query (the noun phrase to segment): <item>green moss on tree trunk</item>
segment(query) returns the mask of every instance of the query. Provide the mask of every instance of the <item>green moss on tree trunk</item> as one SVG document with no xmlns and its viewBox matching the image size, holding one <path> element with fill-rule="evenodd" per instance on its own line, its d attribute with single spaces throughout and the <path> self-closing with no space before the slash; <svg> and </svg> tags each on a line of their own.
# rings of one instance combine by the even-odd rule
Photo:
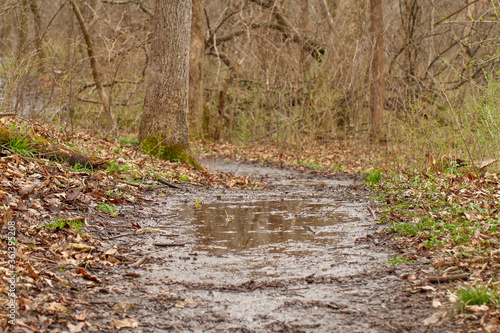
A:
<svg viewBox="0 0 500 333">
<path fill-rule="evenodd" d="M 149 137 L 144 139 L 141 141 L 143 151 L 146 153 L 161 159 L 176 162 L 188 163 L 192 166 L 199 169 L 202 167 L 191 154 L 189 149 L 180 144 L 172 145 L 164 145 L 162 140 L 157 137 Z"/>
</svg>

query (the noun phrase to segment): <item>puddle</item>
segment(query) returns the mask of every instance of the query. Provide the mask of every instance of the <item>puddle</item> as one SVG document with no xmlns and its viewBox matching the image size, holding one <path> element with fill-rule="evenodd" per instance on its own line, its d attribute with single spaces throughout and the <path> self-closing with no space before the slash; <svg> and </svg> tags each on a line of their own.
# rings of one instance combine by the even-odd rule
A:
<svg viewBox="0 0 500 333">
<path fill-rule="evenodd" d="M 217 203 L 204 204 L 195 208 L 191 206 L 183 211 L 178 218 L 192 224 L 194 236 L 200 241 L 192 250 L 219 253 L 231 252 L 235 253 L 260 247 L 265 247 L 275 252 L 286 251 L 288 245 L 297 248 L 298 243 L 305 243 L 316 246 L 325 246 L 338 243 L 343 234 L 336 225 L 344 223 L 359 221 L 357 217 L 350 216 L 347 212 L 338 212 L 339 206 L 330 205 L 303 200 L 285 200 L 281 201 L 265 201 L 237 203 Z"/>
</svg>

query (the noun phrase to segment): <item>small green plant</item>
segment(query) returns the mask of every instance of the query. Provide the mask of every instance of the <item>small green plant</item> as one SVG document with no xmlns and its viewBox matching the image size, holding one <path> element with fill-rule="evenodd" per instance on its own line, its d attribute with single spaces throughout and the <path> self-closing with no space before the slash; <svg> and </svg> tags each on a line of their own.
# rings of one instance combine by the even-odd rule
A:
<svg viewBox="0 0 500 333">
<path fill-rule="evenodd" d="M 70 166 L 70 169 L 76 172 L 81 172 L 88 173 L 92 172 L 92 171 L 88 164 L 83 165 L 79 163 L 75 163 L 77 164 Z"/>
<path fill-rule="evenodd" d="M 30 141 L 28 138 L 28 134 L 22 134 L 18 136 L 11 135 L 10 140 L 4 144 L 5 146 L 14 153 L 32 158 L 36 156 L 37 150 L 36 146 L 41 140 Z M 18 128 L 14 123 L 10 127 L 10 133 L 25 133 L 26 129 L 22 128 Z"/>
<path fill-rule="evenodd" d="M 476 286 L 465 286 L 459 289 L 458 289 L 456 293 L 458 297 L 457 304 L 461 311 L 466 311 L 466 306 L 477 305 L 482 305 L 497 306 L 498 304 L 499 297 L 498 297 L 496 288 L 490 288 L 484 285 L 478 285 Z"/>
<path fill-rule="evenodd" d="M 364 181 L 365 184 L 369 186 L 374 185 L 380 182 L 381 178 L 381 172 L 378 170 L 375 170 L 367 172 L 367 176 Z"/>
<path fill-rule="evenodd" d="M 129 169 L 130 171 L 130 166 L 126 165 L 118 165 L 114 159 L 108 166 L 107 169 L 108 173 L 118 173 L 127 172 Z"/>
<path fill-rule="evenodd" d="M 400 257 L 395 255 L 392 259 L 388 261 L 388 264 L 392 265 L 396 265 L 402 263 L 413 263 L 416 261 L 405 257 Z"/>
<path fill-rule="evenodd" d="M 226 216 L 225 221 L 226 219 L 226 225 L 230 222 L 234 221 L 234 217 L 235 216 L 231 215 L 232 216 L 228 215 L 227 211 L 225 211 Z M 281 226 L 280 227 L 281 229 Z"/>
<path fill-rule="evenodd" d="M 51 230 L 57 229 L 61 229 L 65 227 L 67 225 L 70 227 L 75 229 L 76 231 L 80 231 L 84 225 L 84 220 L 69 219 L 61 217 L 59 217 L 46 224 L 45 227 Z"/>
<path fill-rule="evenodd" d="M 344 169 L 344 166 L 341 164 L 337 164 L 332 166 L 331 167 L 332 170 L 336 170 L 340 171 Z"/>
<path fill-rule="evenodd" d="M 321 169 L 324 167 L 320 164 L 304 160 L 298 163 L 298 165 L 306 167 L 312 169 Z"/>
<path fill-rule="evenodd" d="M 98 203 L 97 209 L 107 214 L 109 214 L 113 216 L 116 216 L 118 208 L 116 206 L 101 202 L 102 203 Z"/>
<path fill-rule="evenodd" d="M 425 246 L 430 249 L 443 243 L 443 241 L 436 237 L 431 237 L 430 239 L 425 242 L 424 243 Z"/>
<path fill-rule="evenodd" d="M 123 145 L 131 145 L 135 146 L 139 145 L 139 140 L 137 138 L 133 137 L 123 137 L 119 139 L 120 144 Z"/>
<path fill-rule="evenodd" d="M 195 198 L 195 208 L 199 208 L 201 207 L 203 202 L 200 200 L 196 200 Z"/>
<path fill-rule="evenodd" d="M 185 181 L 189 181 L 189 177 L 186 175 L 181 175 L 179 178 L 180 180 Z"/>
</svg>

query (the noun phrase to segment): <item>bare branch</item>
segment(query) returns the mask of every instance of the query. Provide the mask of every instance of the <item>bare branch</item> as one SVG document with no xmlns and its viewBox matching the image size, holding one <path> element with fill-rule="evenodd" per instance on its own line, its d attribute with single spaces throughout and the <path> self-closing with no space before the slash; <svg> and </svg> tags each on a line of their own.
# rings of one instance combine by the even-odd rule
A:
<svg viewBox="0 0 500 333">
<path fill-rule="evenodd" d="M 249 0 L 254 3 L 255 3 L 264 8 L 271 9 L 273 10 L 271 12 L 277 21 L 279 25 L 270 25 L 269 27 L 282 32 L 285 37 L 290 38 L 294 42 L 302 46 L 302 48 L 312 56 L 318 61 L 321 61 L 321 57 L 325 52 L 325 46 L 307 37 L 306 36 L 302 37 L 289 21 L 277 10 L 276 5 L 276 1 L 266 0 Z"/>
<path fill-rule="evenodd" d="M 433 24 L 436 25 L 434 26 L 438 25 L 447 20 L 453 16 L 459 13 L 470 6 L 482 0 L 475 0 L 467 4 L 458 10 L 447 16 L 443 18 L 439 21 Z"/>
<path fill-rule="evenodd" d="M 101 2 L 116 5 L 136 4 L 137 4 L 141 10 L 151 17 L 155 16 L 154 15 L 152 11 L 144 4 L 144 1 L 134 0 L 124 0 L 120 1 L 110 0 L 101 0 Z"/>
<path fill-rule="evenodd" d="M 330 27 L 333 32 L 334 30 L 334 22 L 329 11 L 327 4 L 325 0 L 319 0 L 320 5 L 324 15 L 325 16 Z"/>
<path fill-rule="evenodd" d="M 86 45 L 87 49 L 87 53 L 90 61 L 92 72 L 94 78 L 95 84 L 97 89 L 103 106 L 108 115 L 110 121 L 112 126 L 112 130 L 116 135 L 117 125 L 112 113 L 110 105 L 110 100 L 107 95 L 102 84 L 101 76 L 99 71 L 97 62 L 94 55 L 94 49 L 93 44 L 82 14 L 78 6 L 75 2 L 75 0 L 69 0 L 75 14 L 79 23 Z"/>
</svg>

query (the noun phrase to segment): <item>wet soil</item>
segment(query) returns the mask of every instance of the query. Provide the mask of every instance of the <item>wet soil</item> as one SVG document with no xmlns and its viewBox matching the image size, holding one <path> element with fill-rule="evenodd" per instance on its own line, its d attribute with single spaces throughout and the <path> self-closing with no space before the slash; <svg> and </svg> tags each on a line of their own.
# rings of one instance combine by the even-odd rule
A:
<svg viewBox="0 0 500 333">
<path fill-rule="evenodd" d="M 90 271 L 102 281 L 83 288 L 84 300 L 75 306 L 87 310 L 88 331 L 113 331 L 110 321 L 129 319 L 139 323 L 138 328 L 125 328 L 120 331 L 145 332 L 401 332 L 459 331 L 444 320 L 429 321 L 435 326 L 423 324 L 435 311 L 431 305 L 433 294 L 413 293 L 399 275 L 427 262 L 394 266 L 387 264 L 394 254 L 391 237 L 377 222 L 369 191 L 357 176 L 338 174 L 332 175 L 210 160 L 202 162 L 210 167 L 264 180 L 269 184 L 266 188 L 251 190 L 232 190 L 183 184 L 183 189 L 164 188 L 147 193 L 147 205 L 123 206 L 113 219 L 103 217 L 89 223 L 88 230 L 102 239 L 107 249 L 124 264 Z M 144 232 L 135 234 L 137 224 Z"/>
</svg>

